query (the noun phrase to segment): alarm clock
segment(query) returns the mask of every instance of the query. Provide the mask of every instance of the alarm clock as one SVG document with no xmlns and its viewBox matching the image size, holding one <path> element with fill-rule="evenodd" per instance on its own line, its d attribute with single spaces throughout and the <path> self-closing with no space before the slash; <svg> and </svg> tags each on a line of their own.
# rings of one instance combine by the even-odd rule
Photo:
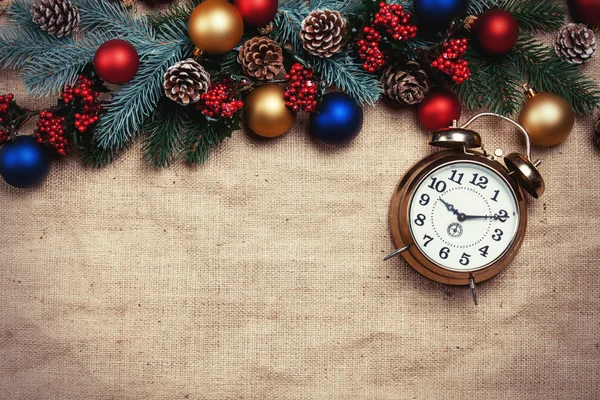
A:
<svg viewBox="0 0 600 400">
<path fill-rule="evenodd" d="M 439 283 L 470 286 L 475 304 L 477 300 L 476 284 L 496 276 L 514 259 L 524 239 L 527 222 L 527 207 L 524 191 L 536 199 L 544 193 L 545 185 L 538 168 L 540 161 L 531 162 L 531 143 L 527 131 L 515 121 L 495 113 L 480 113 L 460 127 L 455 120 L 454 126 L 431 133 L 429 144 L 442 149 L 417 162 L 401 179 L 392 196 L 389 217 L 391 236 L 397 250 L 385 257 L 386 261 L 400 254 L 411 267 L 424 276 Z M 482 117 L 499 118 L 516 126 L 522 134 L 526 144 L 526 154 L 512 153 L 501 159 L 503 152 L 499 149 L 493 154 L 489 154 L 484 150 L 480 134 L 466 128 Z"/>
</svg>

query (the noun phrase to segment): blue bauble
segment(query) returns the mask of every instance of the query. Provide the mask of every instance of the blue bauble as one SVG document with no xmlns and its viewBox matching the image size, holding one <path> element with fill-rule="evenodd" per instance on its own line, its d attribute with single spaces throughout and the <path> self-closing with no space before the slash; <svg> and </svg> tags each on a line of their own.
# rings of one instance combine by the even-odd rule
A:
<svg viewBox="0 0 600 400">
<path fill-rule="evenodd" d="M 429 27 L 423 24 L 431 24 L 437 26 L 449 24 L 453 19 L 462 15 L 465 13 L 469 5 L 469 0 L 414 0 L 413 5 L 415 13 L 419 20 L 419 28 L 427 29 Z"/>
<path fill-rule="evenodd" d="M 0 174 L 8 184 L 18 188 L 30 188 L 38 186 L 44 181 L 48 174 L 50 169 L 50 160 L 49 155 L 45 147 L 37 142 L 32 136 L 18 136 L 15 140 L 6 142 L 0 149 Z"/>
<path fill-rule="evenodd" d="M 316 138 L 329 144 L 345 144 L 350 142 L 358 135 L 362 128 L 363 124 L 363 111 L 359 104 L 350 96 L 344 93 L 338 92 L 333 92 L 325 95 L 322 100 L 319 113 L 311 113 L 310 118 L 310 133 Z"/>
</svg>

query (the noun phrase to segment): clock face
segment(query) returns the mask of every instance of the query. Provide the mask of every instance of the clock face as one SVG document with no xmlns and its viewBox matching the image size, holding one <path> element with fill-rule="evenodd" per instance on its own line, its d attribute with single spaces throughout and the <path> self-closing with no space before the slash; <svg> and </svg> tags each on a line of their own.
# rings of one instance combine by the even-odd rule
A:
<svg viewBox="0 0 600 400">
<path fill-rule="evenodd" d="M 442 165 L 425 176 L 418 185 L 410 201 L 409 210 L 409 228 L 415 244 L 430 261 L 445 269 L 462 272 L 480 270 L 494 263 L 506 253 L 515 240 L 520 220 L 518 204 L 514 191 L 503 177 L 485 165 L 474 162 L 461 161 Z"/>
</svg>

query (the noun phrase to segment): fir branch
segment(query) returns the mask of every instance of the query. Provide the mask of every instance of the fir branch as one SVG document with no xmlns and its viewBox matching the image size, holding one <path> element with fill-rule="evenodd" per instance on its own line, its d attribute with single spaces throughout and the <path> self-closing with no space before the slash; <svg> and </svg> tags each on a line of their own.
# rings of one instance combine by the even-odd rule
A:
<svg viewBox="0 0 600 400">
<path fill-rule="evenodd" d="M 231 51 L 223 56 L 221 59 L 220 68 L 220 73 L 227 76 L 239 81 L 244 79 L 248 79 L 245 75 L 243 70 L 241 66 L 237 60 L 238 55 L 238 51 Z M 211 75 L 212 80 L 218 79 L 220 77 Z"/>
<path fill-rule="evenodd" d="M 0 63 L 3 67 L 10 68 L 22 68 L 32 58 L 49 51 L 55 51 L 64 47 L 68 48 L 74 45 L 73 38 L 65 38 L 59 39 L 49 35 L 37 28 L 33 29 L 25 25 L 22 26 L 4 26 L 0 31 Z"/>
<path fill-rule="evenodd" d="M 468 60 L 471 73 L 470 78 L 459 85 L 452 85 L 461 102 L 467 109 L 474 110 L 480 109 L 486 105 L 484 97 L 489 87 L 490 83 L 494 81 L 486 67 L 486 61 L 480 58 L 476 52 L 470 47 L 465 54 L 465 59 Z"/>
<path fill-rule="evenodd" d="M 219 120 L 208 120 L 202 115 L 198 113 L 191 114 L 186 123 L 186 137 L 184 140 L 184 146 L 183 150 L 184 158 L 187 162 L 198 165 L 203 164 L 208 158 L 211 152 L 221 144 L 227 137 L 231 137 L 233 131 L 239 130 L 242 119 L 241 112 L 239 112 L 231 118 L 223 118 Z"/>
<path fill-rule="evenodd" d="M 308 15 L 309 11 L 307 4 L 304 0 L 280 0 L 279 5 L 278 12 L 274 20 L 275 29 L 273 32 L 273 36 L 276 41 L 280 43 L 291 43 L 295 51 L 297 52 L 302 50 L 302 44 L 300 34 L 302 20 Z"/>
<path fill-rule="evenodd" d="M 97 146 L 93 139 L 91 139 L 86 143 L 79 146 L 78 147 L 79 152 L 82 157 L 84 163 L 95 168 L 101 168 L 113 162 L 117 158 L 129 147 L 129 142 L 122 147 L 116 147 L 109 149 L 104 149 Z"/>
<path fill-rule="evenodd" d="M 351 14 L 355 13 L 364 8 L 363 0 L 310 0 L 310 10 L 321 9 L 327 9 L 337 11 L 343 14 Z"/>
<path fill-rule="evenodd" d="M 147 14 L 147 18 L 150 24 L 157 29 L 166 24 L 172 23 L 175 21 L 182 21 L 187 22 L 191 13 L 200 1 L 197 0 L 185 0 L 184 2 L 171 4 L 166 11 L 151 11 Z"/>
<path fill-rule="evenodd" d="M 512 62 L 507 58 L 503 57 L 489 62 L 485 69 L 484 76 L 488 74 L 489 79 L 486 92 L 483 87 L 483 100 L 488 110 L 506 116 L 513 116 L 522 106 L 524 99 L 523 93 L 518 88 L 522 81 L 522 78 Z"/>
<path fill-rule="evenodd" d="M 543 31 L 551 31 L 559 29 L 564 23 L 567 10 L 564 1 L 552 0 L 541 1 L 537 0 L 505 0 L 500 2 L 499 8 L 509 11 L 516 19 L 521 29 L 534 32 Z"/>
<path fill-rule="evenodd" d="M 373 105 L 380 98 L 382 91 L 381 85 L 375 75 L 364 72 L 360 65 L 356 64 L 348 51 L 346 51 L 329 58 L 310 57 L 310 63 L 321 77 L 322 80 L 326 81 L 329 85 L 333 85 L 338 87 L 358 101 L 359 103 Z"/>
<path fill-rule="evenodd" d="M 92 60 L 96 50 L 99 46 L 107 40 L 105 36 L 98 34 L 76 41 L 72 41 L 62 45 L 47 50 L 30 58 L 22 69 L 22 76 L 25 86 L 31 94 L 41 96 L 46 96 L 52 93 L 62 91 L 66 85 L 75 83 L 79 75 Z"/>
<path fill-rule="evenodd" d="M 20 28 L 31 29 L 42 33 L 47 36 L 52 36 L 41 30 L 39 26 L 32 21 L 32 17 L 31 10 L 33 4 L 31 0 L 13 0 L 6 12 L 6 13 L 14 24 Z"/>
<path fill-rule="evenodd" d="M 512 52 L 507 55 L 518 70 L 528 75 L 529 82 L 536 90 L 554 93 L 564 98 L 572 107 L 578 115 L 592 115 L 600 106 L 600 89 L 595 82 L 583 74 L 577 65 L 566 63 L 557 56 L 553 49 L 547 47 L 529 35 L 522 35 Z"/>
<path fill-rule="evenodd" d="M 178 105 L 169 99 L 163 97 L 156 110 L 146 124 L 143 130 L 148 134 L 144 141 L 144 159 L 150 164 L 156 167 L 169 167 L 181 150 L 181 146 L 184 128 L 187 117 L 184 107 Z"/>
</svg>

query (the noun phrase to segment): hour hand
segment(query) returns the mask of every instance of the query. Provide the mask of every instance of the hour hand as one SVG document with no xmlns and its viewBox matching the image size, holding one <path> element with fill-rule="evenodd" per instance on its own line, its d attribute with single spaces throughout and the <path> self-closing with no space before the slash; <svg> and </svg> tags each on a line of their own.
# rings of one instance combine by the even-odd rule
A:
<svg viewBox="0 0 600 400">
<path fill-rule="evenodd" d="M 460 214 L 458 210 L 451 204 L 445 201 L 440 197 L 439 200 L 445 205 L 448 210 L 448 211 L 452 212 L 456 215 L 458 215 Z"/>
<path fill-rule="evenodd" d="M 486 215 L 480 216 L 472 215 L 468 215 L 460 213 L 459 215 L 458 213 L 458 220 L 462 222 L 463 221 L 471 219 L 492 219 L 497 220 L 502 219 L 509 218 L 508 216 L 504 216 L 504 215 L 500 217 L 498 214 L 492 215 Z"/>
</svg>

